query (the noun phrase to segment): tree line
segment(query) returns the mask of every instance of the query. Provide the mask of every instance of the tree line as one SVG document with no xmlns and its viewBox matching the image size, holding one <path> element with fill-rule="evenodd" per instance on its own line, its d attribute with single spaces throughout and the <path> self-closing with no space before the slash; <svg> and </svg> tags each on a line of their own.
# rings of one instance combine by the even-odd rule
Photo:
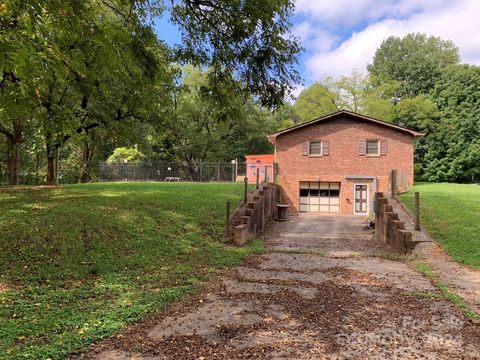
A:
<svg viewBox="0 0 480 360">
<path fill-rule="evenodd" d="M 368 65 L 366 74 L 355 71 L 350 75 L 337 78 L 325 77 L 320 81 L 316 82 L 301 92 L 291 110 L 303 122 L 342 109 L 350 110 L 416 130 L 425 134 L 415 145 L 415 176 L 417 180 L 430 181 L 469 182 L 480 180 L 480 66 L 460 64 L 459 51 L 455 44 L 437 37 L 418 34 L 409 34 L 402 38 L 392 36 L 383 41 L 376 51 L 372 62 Z"/>
<path fill-rule="evenodd" d="M 105 0 L 65 1 L 5 0 L 0 6 L 0 181 L 10 184 L 54 184 L 96 180 L 99 160 L 119 161 L 123 159 L 147 162 L 166 161 L 183 165 L 195 174 L 201 161 L 229 161 L 249 153 L 268 153 L 273 150 L 266 134 L 342 109 L 354 111 L 416 130 L 426 134 L 415 145 L 416 176 L 418 180 L 468 182 L 480 178 L 480 67 L 461 63 L 458 49 L 452 42 L 423 34 L 410 34 L 402 38 L 390 37 L 379 46 L 365 74 L 355 70 L 351 75 L 335 78 L 327 76 L 303 90 L 292 105 L 289 101 L 293 86 L 302 82 L 295 66 L 301 49 L 298 39 L 289 34 L 294 6 L 293 1 L 177 0 Z M 168 46 L 154 30 L 153 19 L 167 15 L 180 31 L 182 41 L 176 46 Z"/>
<path fill-rule="evenodd" d="M 98 160 L 107 158 L 118 146 L 137 147 L 151 160 L 164 159 L 175 161 L 201 160 L 206 157 L 229 157 L 239 154 L 246 147 L 260 148 L 266 144 L 259 138 L 270 126 L 271 110 L 279 105 L 291 93 L 292 85 L 300 81 L 295 65 L 299 50 L 298 39 L 288 34 L 294 6 L 291 0 L 270 0 L 239 2 L 232 0 L 211 1 L 207 0 L 97 0 L 67 1 L 5 0 L 0 5 L 0 148 L 1 152 L 0 173 L 5 175 L 9 184 L 55 184 L 58 176 L 57 170 L 60 162 L 62 182 L 89 181 L 95 177 Z M 178 46 L 168 46 L 154 30 L 154 19 L 166 15 L 180 30 L 182 41 Z M 261 120 L 254 120 L 260 114 Z"/>
</svg>

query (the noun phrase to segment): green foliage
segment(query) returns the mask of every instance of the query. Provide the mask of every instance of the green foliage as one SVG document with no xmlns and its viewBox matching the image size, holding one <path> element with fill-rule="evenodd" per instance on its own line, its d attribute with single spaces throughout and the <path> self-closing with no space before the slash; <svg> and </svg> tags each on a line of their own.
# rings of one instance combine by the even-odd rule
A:
<svg viewBox="0 0 480 360">
<path fill-rule="evenodd" d="M 235 136 L 235 146 L 227 151 L 229 156 L 243 151 L 238 144 L 239 133 L 246 132 L 247 147 L 264 151 L 271 150 L 271 146 L 262 136 L 270 131 L 271 113 L 252 102 L 252 97 L 271 108 L 279 106 L 288 95 L 293 84 L 301 81 L 294 67 L 300 49 L 296 38 L 288 35 L 294 5 L 291 0 L 240 3 L 228 0 L 214 2 L 127 0 L 66 2 L 62 1 L 6 0 L 2 3 L 0 22 L 0 44 L 2 51 L 0 62 L 0 132 L 5 138 L 5 160 L 13 177 L 9 181 L 15 185 L 19 167 L 28 152 L 38 159 L 35 165 L 30 164 L 28 177 L 20 176 L 21 180 L 37 182 L 46 174 L 46 183 L 54 183 L 56 150 L 61 149 L 60 159 L 64 161 L 62 180 L 79 178 L 86 182 L 94 176 L 92 162 L 98 159 L 98 151 L 108 152 L 92 130 L 102 128 L 97 132 L 116 136 L 122 133 L 120 141 L 107 141 L 110 148 L 137 145 L 147 154 L 157 158 L 169 158 L 165 151 L 153 154 L 164 145 L 159 138 L 170 140 L 174 120 L 184 119 L 188 112 L 193 113 L 198 110 L 186 110 L 185 90 L 177 87 L 179 64 L 193 64 L 210 71 L 201 75 L 204 84 L 189 91 L 199 96 L 195 103 L 203 102 L 203 120 L 211 105 L 213 118 L 204 127 L 224 128 L 215 136 L 227 142 Z M 183 43 L 174 49 L 168 47 L 153 31 L 151 19 L 161 15 L 167 6 L 174 22 L 183 33 Z M 179 91 L 182 97 L 182 113 L 171 115 L 177 111 L 174 101 Z M 182 147 L 206 146 L 198 137 Z M 243 110 L 238 120 L 234 111 L 235 106 Z M 40 164 L 47 171 L 31 171 Z M 255 115 L 260 119 L 256 125 L 252 119 Z M 133 133 L 140 140 L 130 141 Z M 195 127 L 194 121 L 186 127 Z"/>
<path fill-rule="evenodd" d="M 108 157 L 107 162 L 110 163 L 123 163 L 125 160 L 129 162 L 140 162 L 145 159 L 145 156 L 136 148 L 119 147 L 114 150 L 113 154 Z"/>
<path fill-rule="evenodd" d="M 208 78 L 212 70 L 201 71 L 198 67 L 182 67 L 183 76 L 180 81 L 179 89 L 175 94 L 175 107 L 161 125 L 163 132 L 159 129 L 158 133 L 163 134 L 157 139 L 166 153 L 167 151 L 171 161 L 179 160 L 188 165 L 193 179 L 196 175 L 197 164 L 202 161 L 229 161 L 235 158 L 240 158 L 249 153 L 268 153 L 273 150 L 265 135 L 276 130 L 275 120 L 270 112 L 242 92 L 237 91 L 239 84 L 232 78 L 224 79 L 223 83 L 213 87 Z"/>
<path fill-rule="evenodd" d="M 380 83 L 393 80 L 398 82 L 400 86 L 396 95 L 400 98 L 414 96 L 427 93 L 431 90 L 442 73 L 443 69 L 452 64 L 457 64 L 460 60 L 458 49 L 451 41 L 447 41 L 435 36 L 428 36 L 424 34 L 417 33 L 415 34 L 409 34 L 402 38 L 392 36 L 382 42 L 375 54 L 373 59 L 373 63 L 367 66 L 369 73 L 377 79 Z"/>
<path fill-rule="evenodd" d="M 301 122 L 309 121 L 336 111 L 339 109 L 336 103 L 336 94 L 321 83 L 314 83 L 300 93 L 293 107 L 295 114 L 299 116 Z"/>
<path fill-rule="evenodd" d="M 420 191 L 421 205 L 421 223 L 425 225 L 432 237 L 440 243 L 448 254 L 461 263 L 480 268 L 480 239 L 478 235 L 480 231 L 480 224 L 477 220 L 480 209 L 480 204 L 478 200 L 480 195 L 480 186 L 474 184 L 468 185 L 444 183 L 422 183 L 415 186 L 410 192 L 400 195 L 400 199 L 413 211 L 414 205 L 414 199 L 413 192 Z"/>
<path fill-rule="evenodd" d="M 440 112 L 441 121 L 437 125 L 429 138 L 429 150 L 426 154 L 425 178 L 431 181 L 453 181 L 468 182 L 480 179 L 480 67 L 472 65 L 454 65 L 446 69 L 433 90 L 431 96 L 437 105 Z"/>
<path fill-rule="evenodd" d="M 297 62 L 297 55 L 301 51 L 299 39 L 291 35 L 291 23 L 289 19 L 293 14 L 295 3 L 291 0 L 262 0 L 252 1 L 220 0 L 216 1 L 174 0 L 171 11 L 173 23 L 179 25 L 182 32 L 182 43 L 177 51 L 179 59 L 195 64 L 203 64 L 213 69 L 211 78 L 216 82 L 234 75 L 245 87 L 248 93 L 259 97 L 263 105 L 273 108 L 281 104 L 290 93 L 293 85 L 300 82 L 300 77 L 294 66 Z"/>
<path fill-rule="evenodd" d="M 142 183 L 94 183 L 47 189 L 4 190 L 0 195 L 0 230 L 4 235 L 0 243 L 0 264 L 2 271 L 0 278 L 0 359 L 59 359 L 87 347 L 91 343 L 120 330 L 125 324 L 139 320 L 169 302 L 194 290 L 218 268 L 235 265 L 252 251 L 263 252 L 262 243 L 257 241 L 242 248 L 230 247 L 219 242 L 223 232 L 225 203 L 228 199 L 234 204 L 240 203 L 243 193 L 242 184 Z"/>
</svg>

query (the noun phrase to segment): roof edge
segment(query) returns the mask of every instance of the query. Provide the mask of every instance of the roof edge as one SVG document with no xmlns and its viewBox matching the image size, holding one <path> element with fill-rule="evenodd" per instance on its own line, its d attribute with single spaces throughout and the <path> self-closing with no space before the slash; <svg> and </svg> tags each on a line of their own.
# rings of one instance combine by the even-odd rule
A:
<svg viewBox="0 0 480 360">
<path fill-rule="evenodd" d="M 370 117 L 346 110 L 342 110 L 326 115 L 322 117 L 311 120 L 304 123 L 293 126 L 275 133 L 270 134 L 267 136 L 270 142 L 274 143 L 276 138 L 280 135 L 314 124 L 318 122 L 325 121 L 340 115 L 346 115 L 356 117 L 356 118 L 375 123 L 400 131 L 405 132 L 410 134 L 414 137 L 419 137 L 424 136 L 424 134 L 410 129 L 389 123 L 382 120 L 377 119 Z"/>
</svg>

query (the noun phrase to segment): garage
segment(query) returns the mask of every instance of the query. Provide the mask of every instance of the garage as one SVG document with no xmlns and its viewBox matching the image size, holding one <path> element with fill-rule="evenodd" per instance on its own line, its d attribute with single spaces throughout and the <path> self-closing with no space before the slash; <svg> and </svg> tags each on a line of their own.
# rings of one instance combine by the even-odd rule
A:
<svg viewBox="0 0 480 360">
<path fill-rule="evenodd" d="M 313 212 L 336 213 L 340 212 L 340 182 L 300 182 L 300 206 L 299 208 L 301 212 Z"/>
</svg>

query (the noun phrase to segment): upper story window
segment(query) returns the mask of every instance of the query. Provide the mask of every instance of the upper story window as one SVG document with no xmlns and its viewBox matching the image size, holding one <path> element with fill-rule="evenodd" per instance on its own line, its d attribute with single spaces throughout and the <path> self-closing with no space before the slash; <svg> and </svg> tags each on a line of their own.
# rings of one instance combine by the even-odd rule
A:
<svg viewBox="0 0 480 360">
<path fill-rule="evenodd" d="M 314 141 L 309 141 L 309 155 L 322 155 L 322 141 L 318 140 L 312 140 Z"/>
<path fill-rule="evenodd" d="M 359 139 L 359 145 L 358 152 L 359 150 L 359 155 L 376 157 L 383 156 L 387 155 L 387 139 Z"/>
<path fill-rule="evenodd" d="M 379 156 L 380 154 L 380 149 L 379 140 L 366 140 L 366 155 L 375 156 Z"/>
<path fill-rule="evenodd" d="M 330 153 L 330 142 L 327 140 L 321 140 L 315 139 L 317 140 L 313 140 L 305 141 L 303 144 L 302 155 L 305 156 L 319 157 L 328 156 Z"/>
</svg>

